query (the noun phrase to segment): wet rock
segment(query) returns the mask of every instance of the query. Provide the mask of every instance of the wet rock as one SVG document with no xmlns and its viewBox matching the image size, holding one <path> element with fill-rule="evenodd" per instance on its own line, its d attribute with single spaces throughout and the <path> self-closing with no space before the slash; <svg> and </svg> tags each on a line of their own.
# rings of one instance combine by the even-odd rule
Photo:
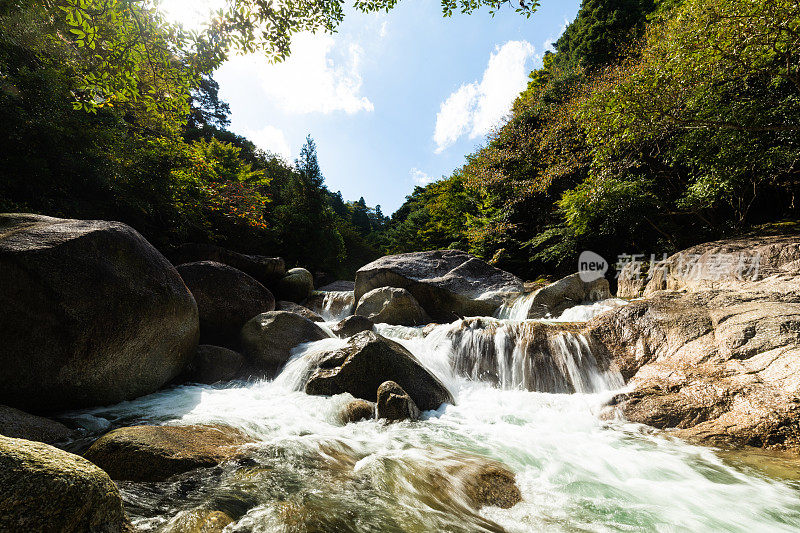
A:
<svg viewBox="0 0 800 533">
<path fill-rule="evenodd" d="M 274 311 L 256 316 L 243 327 L 241 333 L 241 342 L 244 354 L 251 363 L 266 370 L 275 371 L 289 359 L 291 350 L 299 344 L 329 338 L 329 335 L 316 324 L 308 319 L 297 314 L 285 311 Z"/>
<path fill-rule="evenodd" d="M 342 280 L 338 280 L 334 282 L 318 288 L 319 291 L 328 292 L 353 292 L 355 289 L 355 282 Z"/>
<path fill-rule="evenodd" d="M 170 522 L 165 528 L 165 533 L 222 533 L 226 526 L 234 522 L 234 520 L 224 512 L 201 509 L 197 509 L 183 513 Z"/>
<path fill-rule="evenodd" d="M 353 315 L 342 320 L 332 327 L 331 330 L 334 334 L 341 338 L 348 338 L 364 331 L 372 331 L 374 327 L 374 323 L 368 318 L 358 315 Z"/>
<path fill-rule="evenodd" d="M 365 400 L 356 399 L 344 406 L 339 416 L 341 422 L 344 424 L 361 421 L 362 420 L 369 420 L 375 418 L 375 405 Z"/>
<path fill-rule="evenodd" d="M 284 259 L 257 255 L 250 255 L 238 253 L 215 245 L 187 243 L 182 245 L 168 255 L 175 265 L 204 261 L 212 261 L 225 264 L 246 273 L 267 287 L 272 287 L 274 283 L 286 274 Z"/>
<path fill-rule="evenodd" d="M 246 358 L 239 353 L 224 347 L 209 345 L 200 345 L 194 358 L 189 364 L 177 381 L 182 383 L 187 382 L 209 384 L 233 380 L 241 377 L 246 367 Z"/>
<path fill-rule="evenodd" d="M 34 412 L 49 412 L 96 405 L 112 404 L 153 392 L 176 377 L 193 355 L 198 341 L 198 313 L 195 301 L 172 265 L 138 233 L 126 225 L 114 222 L 60 219 L 29 214 L 0 214 L 0 340 L 0 402 Z"/>
<path fill-rule="evenodd" d="M 17 532 L 57 531 L 71 533 L 95 532 L 100 533 L 116 533 L 129 532 L 133 529 L 125 514 L 120 494 L 116 486 L 105 472 L 87 460 L 45 444 L 0 436 L 0 531 Z"/>
<path fill-rule="evenodd" d="M 377 391 L 377 418 L 390 421 L 419 420 L 420 412 L 413 400 L 398 384 L 392 381 L 388 381 L 381 384 Z"/>
<path fill-rule="evenodd" d="M 423 367 L 409 351 L 399 344 L 370 331 L 360 333 L 351 338 L 344 348 L 323 355 L 317 363 L 317 367 L 306 383 L 305 389 L 308 394 L 325 395 L 333 395 L 347 392 L 360 399 L 369 400 L 375 399 L 378 387 L 386 381 L 394 381 L 406 391 L 421 410 L 437 409 L 442 403 L 453 403 L 453 399 L 446 387 Z"/>
<path fill-rule="evenodd" d="M 72 434 L 71 430 L 57 421 L 23 412 L 17 409 L 0 405 L 0 435 L 8 437 L 48 443 L 58 442 L 69 438 Z"/>
<path fill-rule="evenodd" d="M 271 292 L 255 279 L 243 272 L 224 264 L 208 261 L 180 265 L 176 268 L 194 297 L 198 305 L 200 326 L 200 342 L 204 344 L 220 345 L 233 349 L 239 349 L 239 334 L 245 323 L 258 314 L 274 310 L 275 300 Z"/>
<path fill-rule="evenodd" d="M 466 253 L 455 250 L 439 250 L 386 256 L 361 268 L 356 275 L 355 290 L 356 301 L 372 290 L 381 287 L 394 287 L 407 289 L 430 316 L 437 321 L 449 322 L 459 316 L 491 316 L 504 301 L 522 293 L 523 289 L 522 281 L 511 274 L 495 268 L 483 261 Z"/>
<path fill-rule="evenodd" d="M 174 475 L 200 468 L 214 466 L 224 461 L 240 457 L 242 453 L 241 446 L 253 441 L 237 430 L 227 426 L 190 425 L 186 426 L 134 426 L 115 430 L 98 439 L 85 453 L 85 457 L 103 469 L 115 480 L 136 481 L 159 481 L 167 479 Z"/>
<path fill-rule="evenodd" d="M 611 297 L 608 281 L 604 278 L 585 283 L 577 272 L 540 289 L 535 293 L 527 318 L 543 318 L 547 316 L 557 317 L 571 307 L 584 303 L 600 301 Z"/>
<path fill-rule="evenodd" d="M 395 325 L 414 326 L 428 324 L 431 320 L 410 292 L 404 289 L 389 287 L 379 287 L 363 295 L 356 306 L 355 314 L 369 318 L 374 323 L 382 323 Z"/>
<path fill-rule="evenodd" d="M 313 276 L 309 271 L 303 268 L 293 268 L 288 271 L 286 275 L 277 282 L 276 287 L 277 293 L 281 300 L 286 300 L 297 303 L 301 303 L 311 295 L 314 289 Z"/>
<path fill-rule="evenodd" d="M 475 461 L 461 469 L 457 474 L 463 481 L 464 492 L 472 506 L 477 509 L 487 506 L 493 506 L 507 509 L 522 501 L 521 493 L 516 484 L 515 474 L 503 465 L 495 461 Z"/>
<path fill-rule="evenodd" d="M 705 444 L 800 449 L 799 406 L 796 391 L 800 389 L 800 296 L 778 300 L 771 294 L 724 291 L 702 291 L 694 293 L 664 292 L 613 310 L 594 319 L 588 328 L 597 350 L 606 350 L 604 357 L 612 358 L 632 386 L 632 393 L 616 399 L 617 407 L 630 420 L 673 431 L 676 435 Z"/>
<path fill-rule="evenodd" d="M 275 310 L 280 311 L 286 311 L 298 314 L 314 322 L 323 322 L 324 320 L 320 315 L 308 308 L 288 301 L 278 301 Z"/>
</svg>

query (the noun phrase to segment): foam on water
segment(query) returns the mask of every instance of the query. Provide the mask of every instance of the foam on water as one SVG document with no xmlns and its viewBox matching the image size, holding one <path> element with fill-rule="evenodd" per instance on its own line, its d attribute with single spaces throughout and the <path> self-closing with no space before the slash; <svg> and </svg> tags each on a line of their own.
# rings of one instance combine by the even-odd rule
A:
<svg viewBox="0 0 800 533">
<path fill-rule="evenodd" d="M 127 510 L 141 530 L 156 531 L 182 513 L 195 508 L 230 510 L 237 520 L 225 532 L 309 531 L 348 532 L 609 531 L 797 531 L 800 527 L 799 487 L 736 468 L 722 461 L 712 449 L 695 447 L 618 418 L 604 406 L 622 382 L 618 373 L 595 360 L 587 340 L 568 325 L 542 321 L 522 321 L 476 318 L 423 328 L 378 325 L 378 331 L 404 345 L 453 392 L 457 402 L 423 414 L 422 421 L 389 424 L 372 420 L 342 426 L 337 416 L 352 396 L 316 397 L 299 391 L 313 363 L 321 354 L 343 346 L 346 341 L 333 338 L 299 346 L 277 379 L 212 386 L 182 386 L 116 405 L 72 414 L 94 428 L 138 424 L 228 424 L 254 437 L 247 461 L 189 473 L 168 482 L 153 484 L 120 483 Z M 499 460 L 513 470 L 524 500 L 508 510 L 488 507 L 476 512 L 467 505 L 458 477 L 459 467 L 477 457 Z"/>
<path fill-rule="evenodd" d="M 353 313 L 355 304 L 353 291 L 327 291 L 324 296 L 320 308 L 313 309 L 327 322 L 338 322 L 345 318 Z"/>
</svg>

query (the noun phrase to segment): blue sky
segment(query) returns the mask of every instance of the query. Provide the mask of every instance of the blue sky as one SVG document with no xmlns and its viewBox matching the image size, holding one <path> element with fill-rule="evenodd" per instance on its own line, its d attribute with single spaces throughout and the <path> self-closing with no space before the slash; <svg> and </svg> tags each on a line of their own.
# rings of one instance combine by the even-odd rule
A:
<svg viewBox="0 0 800 533">
<path fill-rule="evenodd" d="M 233 57 L 215 74 L 222 98 L 231 105 L 231 130 L 251 138 L 256 144 L 293 161 L 309 133 L 316 140 L 321 167 L 329 190 L 340 190 L 347 201 L 363 196 L 369 205 L 380 204 L 387 215 L 400 206 L 413 187 L 447 175 L 464 163 L 464 157 L 483 143 L 489 130 L 503 119 L 518 92 L 524 88 L 529 71 L 540 66 L 542 53 L 576 15 L 580 0 L 547 1 L 529 20 L 507 8 L 493 18 L 485 11 L 443 19 L 439 2 L 427 0 L 403 0 L 389 14 L 348 13 L 337 34 L 298 35 L 290 59 L 274 66 L 261 56 Z M 162 5 L 170 17 L 191 25 L 202 19 L 201 13 L 221 0 L 163 0 Z"/>
</svg>

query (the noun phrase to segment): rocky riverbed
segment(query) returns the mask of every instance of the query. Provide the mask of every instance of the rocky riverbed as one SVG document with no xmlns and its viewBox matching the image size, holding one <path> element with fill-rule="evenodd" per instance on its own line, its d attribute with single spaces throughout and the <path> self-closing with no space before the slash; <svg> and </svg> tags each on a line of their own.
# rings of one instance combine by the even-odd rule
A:
<svg viewBox="0 0 800 533">
<path fill-rule="evenodd" d="M 704 245 L 673 256 L 646 280 L 621 279 L 616 299 L 603 279 L 585 282 L 577 274 L 536 288 L 465 253 L 448 250 L 385 257 L 363 267 L 354 280 L 315 290 L 309 271 L 287 268 L 281 259 L 240 254 L 212 246 L 187 245 L 169 253 L 172 264 L 135 231 L 120 223 L 55 219 L 33 215 L 0 215 L 0 365 L 0 467 L 0 530 L 5 531 L 542 531 L 682 530 L 793 531 L 800 528 L 799 465 L 800 236 L 749 237 Z M 746 251 L 760 254 L 760 273 L 745 280 L 716 274 L 711 284 L 678 268 L 688 256 L 701 265 L 720 255 Z"/>
</svg>

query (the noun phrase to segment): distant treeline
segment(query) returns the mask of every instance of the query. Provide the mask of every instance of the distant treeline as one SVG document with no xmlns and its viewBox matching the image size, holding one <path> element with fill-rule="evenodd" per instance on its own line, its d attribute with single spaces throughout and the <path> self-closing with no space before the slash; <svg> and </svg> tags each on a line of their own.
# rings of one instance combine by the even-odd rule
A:
<svg viewBox="0 0 800 533">
<path fill-rule="evenodd" d="M 800 214 L 800 4 L 795 0 L 584 0 L 578 15 L 545 58 L 543 67 L 531 73 L 527 89 L 518 97 L 506 122 L 453 175 L 415 190 L 393 217 L 382 242 L 387 253 L 452 247 L 470 251 L 522 276 L 573 271 L 579 251 L 591 249 L 613 260 L 619 253 L 667 253 L 759 224 L 797 218 Z"/>
</svg>

